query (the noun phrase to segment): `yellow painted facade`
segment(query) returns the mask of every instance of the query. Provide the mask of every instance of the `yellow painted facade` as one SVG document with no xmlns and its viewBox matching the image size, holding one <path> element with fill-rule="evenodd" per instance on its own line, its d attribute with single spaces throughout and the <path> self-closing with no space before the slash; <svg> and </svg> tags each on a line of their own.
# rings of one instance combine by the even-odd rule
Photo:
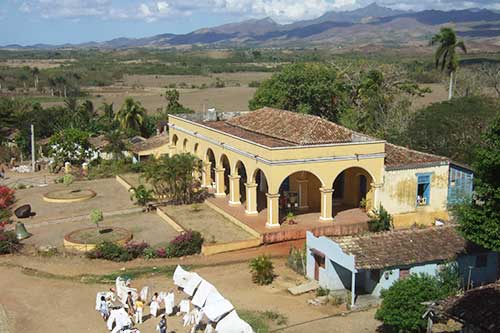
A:
<svg viewBox="0 0 500 333">
<path fill-rule="evenodd" d="M 448 166 L 442 166 L 417 172 L 435 172 L 431 189 L 432 204 L 426 207 L 415 207 L 416 181 L 415 170 L 386 171 L 384 166 L 385 148 L 385 141 L 362 141 L 346 143 L 280 147 L 268 147 L 177 116 L 169 116 L 169 154 L 188 152 L 198 156 L 204 163 L 202 178 L 202 184 L 207 187 L 212 186 L 216 196 L 228 196 L 228 204 L 233 205 L 245 204 L 245 212 L 250 215 L 259 213 L 263 206 L 267 209 L 267 228 L 279 227 L 282 214 L 280 210 L 283 193 L 280 188 L 288 178 L 288 190 L 298 194 L 297 210 L 320 212 L 320 221 L 333 221 L 332 213 L 336 207 L 359 207 L 361 199 L 365 202 L 368 211 L 382 204 L 394 218 L 394 222 L 397 227 L 407 226 L 413 224 L 430 224 L 436 217 L 443 218 L 447 217 L 446 207 L 447 179 Z M 339 176 L 343 179 L 343 190 L 335 192 L 334 183 Z"/>
</svg>

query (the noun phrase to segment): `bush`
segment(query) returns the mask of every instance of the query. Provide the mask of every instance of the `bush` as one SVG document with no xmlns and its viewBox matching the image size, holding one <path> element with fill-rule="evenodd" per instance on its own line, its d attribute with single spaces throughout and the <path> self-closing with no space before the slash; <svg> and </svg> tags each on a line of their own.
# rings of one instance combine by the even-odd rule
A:
<svg viewBox="0 0 500 333">
<path fill-rule="evenodd" d="M 125 245 L 126 246 L 121 246 L 115 243 L 107 241 L 104 241 L 96 246 L 94 250 L 87 252 L 86 256 L 91 259 L 102 259 L 120 262 L 129 261 L 143 255 L 144 250 L 150 246 L 147 243 L 143 242 L 138 243 L 130 242 Z"/>
<path fill-rule="evenodd" d="M 144 251 L 149 247 L 148 243 L 147 243 L 143 241 L 141 242 L 128 242 L 125 246 L 125 250 L 130 254 L 132 258 L 136 258 L 142 255 L 143 255 Z"/>
<path fill-rule="evenodd" d="M 426 321 L 422 316 L 427 308 L 421 303 L 441 299 L 448 296 L 443 290 L 438 278 L 423 274 L 411 274 L 408 278 L 396 281 L 389 289 L 381 291 L 382 304 L 376 313 L 375 318 L 397 331 L 406 331 L 417 332 L 423 329 L 426 325 Z"/>
<path fill-rule="evenodd" d="M 247 85 L 251 88 L 258 88 L 260 86 L 260 82 L 258 81 L 252 81 Z"/>
<path fill-rule="evenodd" d="M 62 177 L 62 183 L 67 186 L 71 185 L 74 181 L 74 176 L 70 174 L 67 174 Z"/>
<path fill-rule="evenodd" d="M 153 248 L 149 247 L 143 250 L 143 257 L 146 259 L 152 259 L 156 257 L 156 252 Z"/>
<path fill-rule="evenodd" d="M 287 261 L 287 266 L 299 274 L 306 276 L 306 249 L 305 244 L 302 249 L 298 249 L 292 246 L 290 249 Z"/>
<path fill-rule="evenodd" d="M 385 210 L 383 206 L 380 206 L 380 208 L 376 213 L 376 218 L 368 222 L 369 231 L 374 232 L 388 231 L 389 230 L 393 227 L 392 216 Z"/>
<path fill-rule="evenodd" d="M 6 231 L 5 232 L 3 228 L 0 228 L 0 255 L 3 254 L 8 254 L 17 252 L 20 248 L 20 244 L 16 236 L 15 232 L 11 231 Z"/>
<path fill-rule="evenodd" d="M 157 248 L 155 252 L 155 257 L 160 258 L 166 258 L 168 257 L 168 253 L 167 248 Z"/>
<path fill-rule="evenodd" d="M 264 285 L 271 284 L 274 279 L 274 267 L 272 262 L 269 257 L 265 255 L 262 255 L 252 259 L 249 264 L 253 282 L 260 285 Z"/>
<path fill-rule="evenodd" d="M 167 252 L 169 257 L 178 257 L 191 255 L 196 254 L 201 252 L 201 248 L 204 240 L 202 236 L 199 232 L 191 230 L 181 234 L 171 241 L 168 248 Z"/>
</svg>

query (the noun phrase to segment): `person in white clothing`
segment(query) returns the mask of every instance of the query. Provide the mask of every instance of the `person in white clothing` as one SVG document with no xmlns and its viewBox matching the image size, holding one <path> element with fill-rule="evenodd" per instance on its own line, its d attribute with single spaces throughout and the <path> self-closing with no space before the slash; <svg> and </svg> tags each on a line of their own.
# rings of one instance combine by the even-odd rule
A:
<svg viewBox="0 0 500 333">
<path fill-rule="evenodd" d="M 175 303 L 175 296 L 173 292 L 169 292 L 165 297 L 164 299 L 165 307 L 165 315 L 169 316 L 173 314 L 173 310 Z"/>
<path fill-rule="evenodd" d="M 112 310 L 107 321 L 107 328 L 113 333 L 117 333 L 121 331 L 123 329 L 131 326 L 132 322 L 126 310 L 122 307 L 121 308 Z M 113 329 L 113 325 L 114 323 L 114 327 Z"/>
<path fill-rule="evenodd" d="M 160 308 L 160 301 L 161 301 L 158 295 L 158 293 L 154 293 L 150 303 L 150 312 L 151 316 L 156 317 L 157 317 L 159 308 Z"/>
</svg>

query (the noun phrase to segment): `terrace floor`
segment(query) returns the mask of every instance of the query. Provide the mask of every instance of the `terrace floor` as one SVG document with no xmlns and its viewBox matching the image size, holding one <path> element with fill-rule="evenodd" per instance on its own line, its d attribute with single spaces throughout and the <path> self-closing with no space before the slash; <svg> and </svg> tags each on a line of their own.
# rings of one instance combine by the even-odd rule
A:
<svg viewBox="0 0 500 333">
<path fill-rule="evenodd" d="M 228 203 L 228 197 L 213 197 L 208 199 L 209 202 L 224 212 L 256 231 L 263 236 L 263 243 L 271 243 L 305 238 L 306 231 L 311 231 L 316 235 L 335 236 L 355 234 L 364 232 L 368 230 L 367 222 L 371 219 L 365 212 L 358 208 L 334 207 L 334 220 L 326 222 L 319 220 L 320 212 L 305 212 L 297 214 L 294 219 L 298 224 L 290 224 L 282 223 L 279 228 L 270 228 L 266 227 L 266 223 L 267 209 L 263 209 L 256 215 L 252 216 L 245 214 L 245 209 L 243 204 L 238 206 L 230 206 Z"/>
</svg>

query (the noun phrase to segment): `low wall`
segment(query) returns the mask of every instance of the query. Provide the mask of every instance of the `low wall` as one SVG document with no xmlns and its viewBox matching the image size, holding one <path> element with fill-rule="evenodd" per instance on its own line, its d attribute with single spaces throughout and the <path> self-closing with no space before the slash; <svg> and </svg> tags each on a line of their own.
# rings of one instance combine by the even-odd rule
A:
<svg viewBox="0 0 500 333">
<path fill-rule="evenodd" d="M 169 224 L 173 229 L 180 233 L 184 232 L 185 230 L 182 226 L 175 222 L 173 218 L 170 217 L 167 213 L 163 211 L 161 207 L 158 207 L 156 210 L 157 215 L 163 220 Z"/>
<path fill-rule="evenodd" d="M 435 224 L 435 220 L 438 219 L 445 220 L 445 221 L 449 220 L 449 215 L 447 211 L 428 212 L 424 211 L 419 211 L 410 213 L 402 214 L 397 214 L 393 215 L 393 224 L 396 229 L 402 229 L 411 227 L 415 225 L 420 225 L 431 226 Z"/>
<path fill-rule="evenodd" d="M 227 252 L 245 249 L 261 246 L 262 242 L 260 238 L 254 238 L 247 240 L 227 243 L 203 244 L 201 253 L 204 255 L 210 255 Z"/>
<path fill-rule="evenodd" d="M 366 222 L 362 222 L 354 224 L 335 224 L 334 221 L 332 225 L 318 227 L 312 228 L 308 230 L 304 229 L 286 229 L 273 232 L 268 232 L 263 235 L 263 243 L 267 244 L 287 241 L 294 240 L 305 239 L 307 230 L 311 232 L 317 237 L 320 236 L 337 236 L 352 235 L 367 232 L 368 230 L 368 225 Z"/>
<path fill-rule="evenodd" d="M 127 192 L 128 191 L 132 188 L 132 185 L 127 182 L 124 178 L 119 175 L 116 175 L 116 181 L 126 188 Z"/>
<path fill-rule="evenodd" d="M 66 250 L 74 251 L 79 252 L 87 252 L 93 250 L 97 244 L 89 243 L 81 243 L 71 240 L 71 235 L 84 229 L 79 229 L 65 235 L 63 241 L 63 245 Z M 129 242 L 133 237 L 132 233 L 127 230 L 127 236 L 121 239 L 113 242 L 116 244 L 123 246 Z M 83 228 L 86 229 L 96 229 L 94 228 Z M 119 228 L 122 229 L 124 228 Z"/>
</svg>

